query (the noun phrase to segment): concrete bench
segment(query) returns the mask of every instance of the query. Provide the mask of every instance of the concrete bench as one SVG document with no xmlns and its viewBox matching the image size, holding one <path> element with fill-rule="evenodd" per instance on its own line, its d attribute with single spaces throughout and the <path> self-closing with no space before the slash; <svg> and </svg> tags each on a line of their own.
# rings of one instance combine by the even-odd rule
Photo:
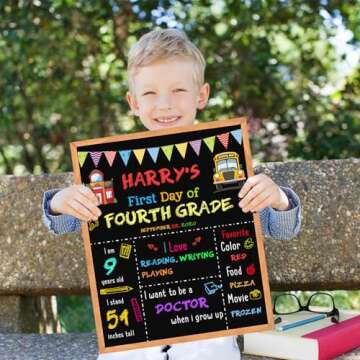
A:
<svg viewBox="0 0 360 360">
<path fill-rule="evenodd" d="M 97 360 L 97 342 L 95 333 L 82 333 L 80 334 L 5 334 L 0 334 L 0 339 L 1 359 L 8 360 L 88 360 Z M 343 360 L 358 360 L 360 357 L 360 348 L 350 353 L 345 354 L 337 358 Z M 269 360 L 272 358 L 247 355 L 242 354 L 241 359 L 246 360 Z"/>
<path fill-rule="evenodd" d="M 0 176 L 0 339 L 1 359 L 96 359 L 97 347 L 95 334 L 33 334 L 52 325 L 55 331 L 56 315 L 51 313 L 51 295 L 80 295 L 89 294 L 89 290 L 83 252 L 82 240 L 78 233 L 59 237 L 49 234 L 41 221 L 41 201 L 43 190 L 72 184 L 72 174 L 62 174 L 18 177 L 14 176 Z M 276 241 L 267 238 L 265 243 L 271 290 L 315 290 L 360 289 L 360 160 L 356 159 L 341 160 L 288 162 L 284 163 L 269 163 L 258 167 L 256 171 L 262 171 L 272 176 L 277 183 L 292 187 L 301 197 L 303 208 L 303 224 L 300 236 L 292 241 Z M 348 359 L 360 359 L 360 348 L 342 357 Z M 258 357 L 242 356 L 246 359 L 259 359 Z"/>
</svg>

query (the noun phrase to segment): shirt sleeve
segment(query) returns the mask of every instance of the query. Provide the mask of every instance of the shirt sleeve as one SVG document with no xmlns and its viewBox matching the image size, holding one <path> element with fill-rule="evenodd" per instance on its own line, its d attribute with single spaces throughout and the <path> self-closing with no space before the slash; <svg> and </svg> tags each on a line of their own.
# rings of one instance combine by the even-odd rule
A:
<svg viewBox="0 0 360 360">
<path fill-rule="evenodd" d="M 57 192 L 62 189 L 53 189 L 45 192 L 43 196 L 42 208 L 43 212 L 43 221 L 45 225 L 49 230 L 52 234 L 59 235 L 80 231 L 81 225 L 80 220 L 72 216 L 64 214 L 58 215 L 54 215 L 50 214 L 50 210 L 49 208 L 51 199 Z"/>
<path fill-rule="evenodd" d="M 279 211 L 272 208 L 268 207 L 260 211 L 260 216 L 262 229 L 265 235 L 269 236 L 274 239 L 278 239 L 287 240 L 291 239 L 299 233 L 301 225 L 301 205 L 300 200 L 296 193 L 292 189 L 285 187 L 281 187 L 287 196 L 289 200 L 289 209 L 284 211 Z"/>
</svg>

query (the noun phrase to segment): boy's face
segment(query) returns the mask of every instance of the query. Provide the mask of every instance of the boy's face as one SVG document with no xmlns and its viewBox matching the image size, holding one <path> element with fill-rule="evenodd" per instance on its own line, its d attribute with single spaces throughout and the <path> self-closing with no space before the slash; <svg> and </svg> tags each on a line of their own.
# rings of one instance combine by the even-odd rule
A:
<svg viewBox="0 0 360 360">
<path fill-rule="evenodd" d="M 209 84 L 202 85 L 200 89 L 195 83 L 193 78 L 194 70 L 194 65 L 190 60 L 182 59 L 170 59 L 156 62 L 147 66 L 141 67 L 134 76 L 133 82 L 134 86 L 133 93 L 128 92 L 127 99 L 131 109 L 135 115 L 139 117 L 145 127 L 149 130 L 154 130 L 178 126 L 190 125 L 194 123 L 196 115 L 198 109 L 202 109 L 206 106 L 209 95 Z"/>
</svg>

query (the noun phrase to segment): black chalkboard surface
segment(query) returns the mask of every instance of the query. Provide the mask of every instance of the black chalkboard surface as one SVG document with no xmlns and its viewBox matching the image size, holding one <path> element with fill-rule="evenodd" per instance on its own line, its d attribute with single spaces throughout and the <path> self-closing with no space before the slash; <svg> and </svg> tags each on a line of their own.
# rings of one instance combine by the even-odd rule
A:
<svg viewBox="0 0 360 360">
<path fill-rule="evenodd" d="M 246 120 L 239 118 L 192 126 L 103 138 L 70 143 L 76 183 L 88 185 L 99 198 L 102 214 L 98 221 L 83 223 L 82 230 L 100 353 L 116 351 L 269 329 L 273 326 L 269 288 L 259 214 L 243 213 L 238 204 L 238 193 L 248 176 L 253 175 Z"/>
</svg>

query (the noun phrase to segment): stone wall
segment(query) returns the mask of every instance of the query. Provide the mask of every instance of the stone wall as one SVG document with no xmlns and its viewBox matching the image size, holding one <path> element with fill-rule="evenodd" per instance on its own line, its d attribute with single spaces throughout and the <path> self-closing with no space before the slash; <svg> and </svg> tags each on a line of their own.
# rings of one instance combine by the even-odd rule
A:
<svg viewBox="0 0 360 360">
<path fill-rule="evenodd" d="M 360 289 L 360 159 L 347 159 L 347 160 L 307 161 L 280 163 L 268 163 L 257 168 L 257 172 L 262 171 L 271 176 L 278 184 L 292 187 L 299 194 L 303 207 L 303 220 L 301 234 L 291 241 L 265 240 L 271 289 Z M 89 291 L 84 259 L 83 246 L 80 234 L 71 234 L 64 236 L 51 235 L 42 223 L 41 201 L 43 191 L 50 188 L 64 187 L 72 183 L 72 173 L 18 177 L 14 176 L 0 176 L 0 295 L 16 295 L 87 294 Z"/>
</svg>

